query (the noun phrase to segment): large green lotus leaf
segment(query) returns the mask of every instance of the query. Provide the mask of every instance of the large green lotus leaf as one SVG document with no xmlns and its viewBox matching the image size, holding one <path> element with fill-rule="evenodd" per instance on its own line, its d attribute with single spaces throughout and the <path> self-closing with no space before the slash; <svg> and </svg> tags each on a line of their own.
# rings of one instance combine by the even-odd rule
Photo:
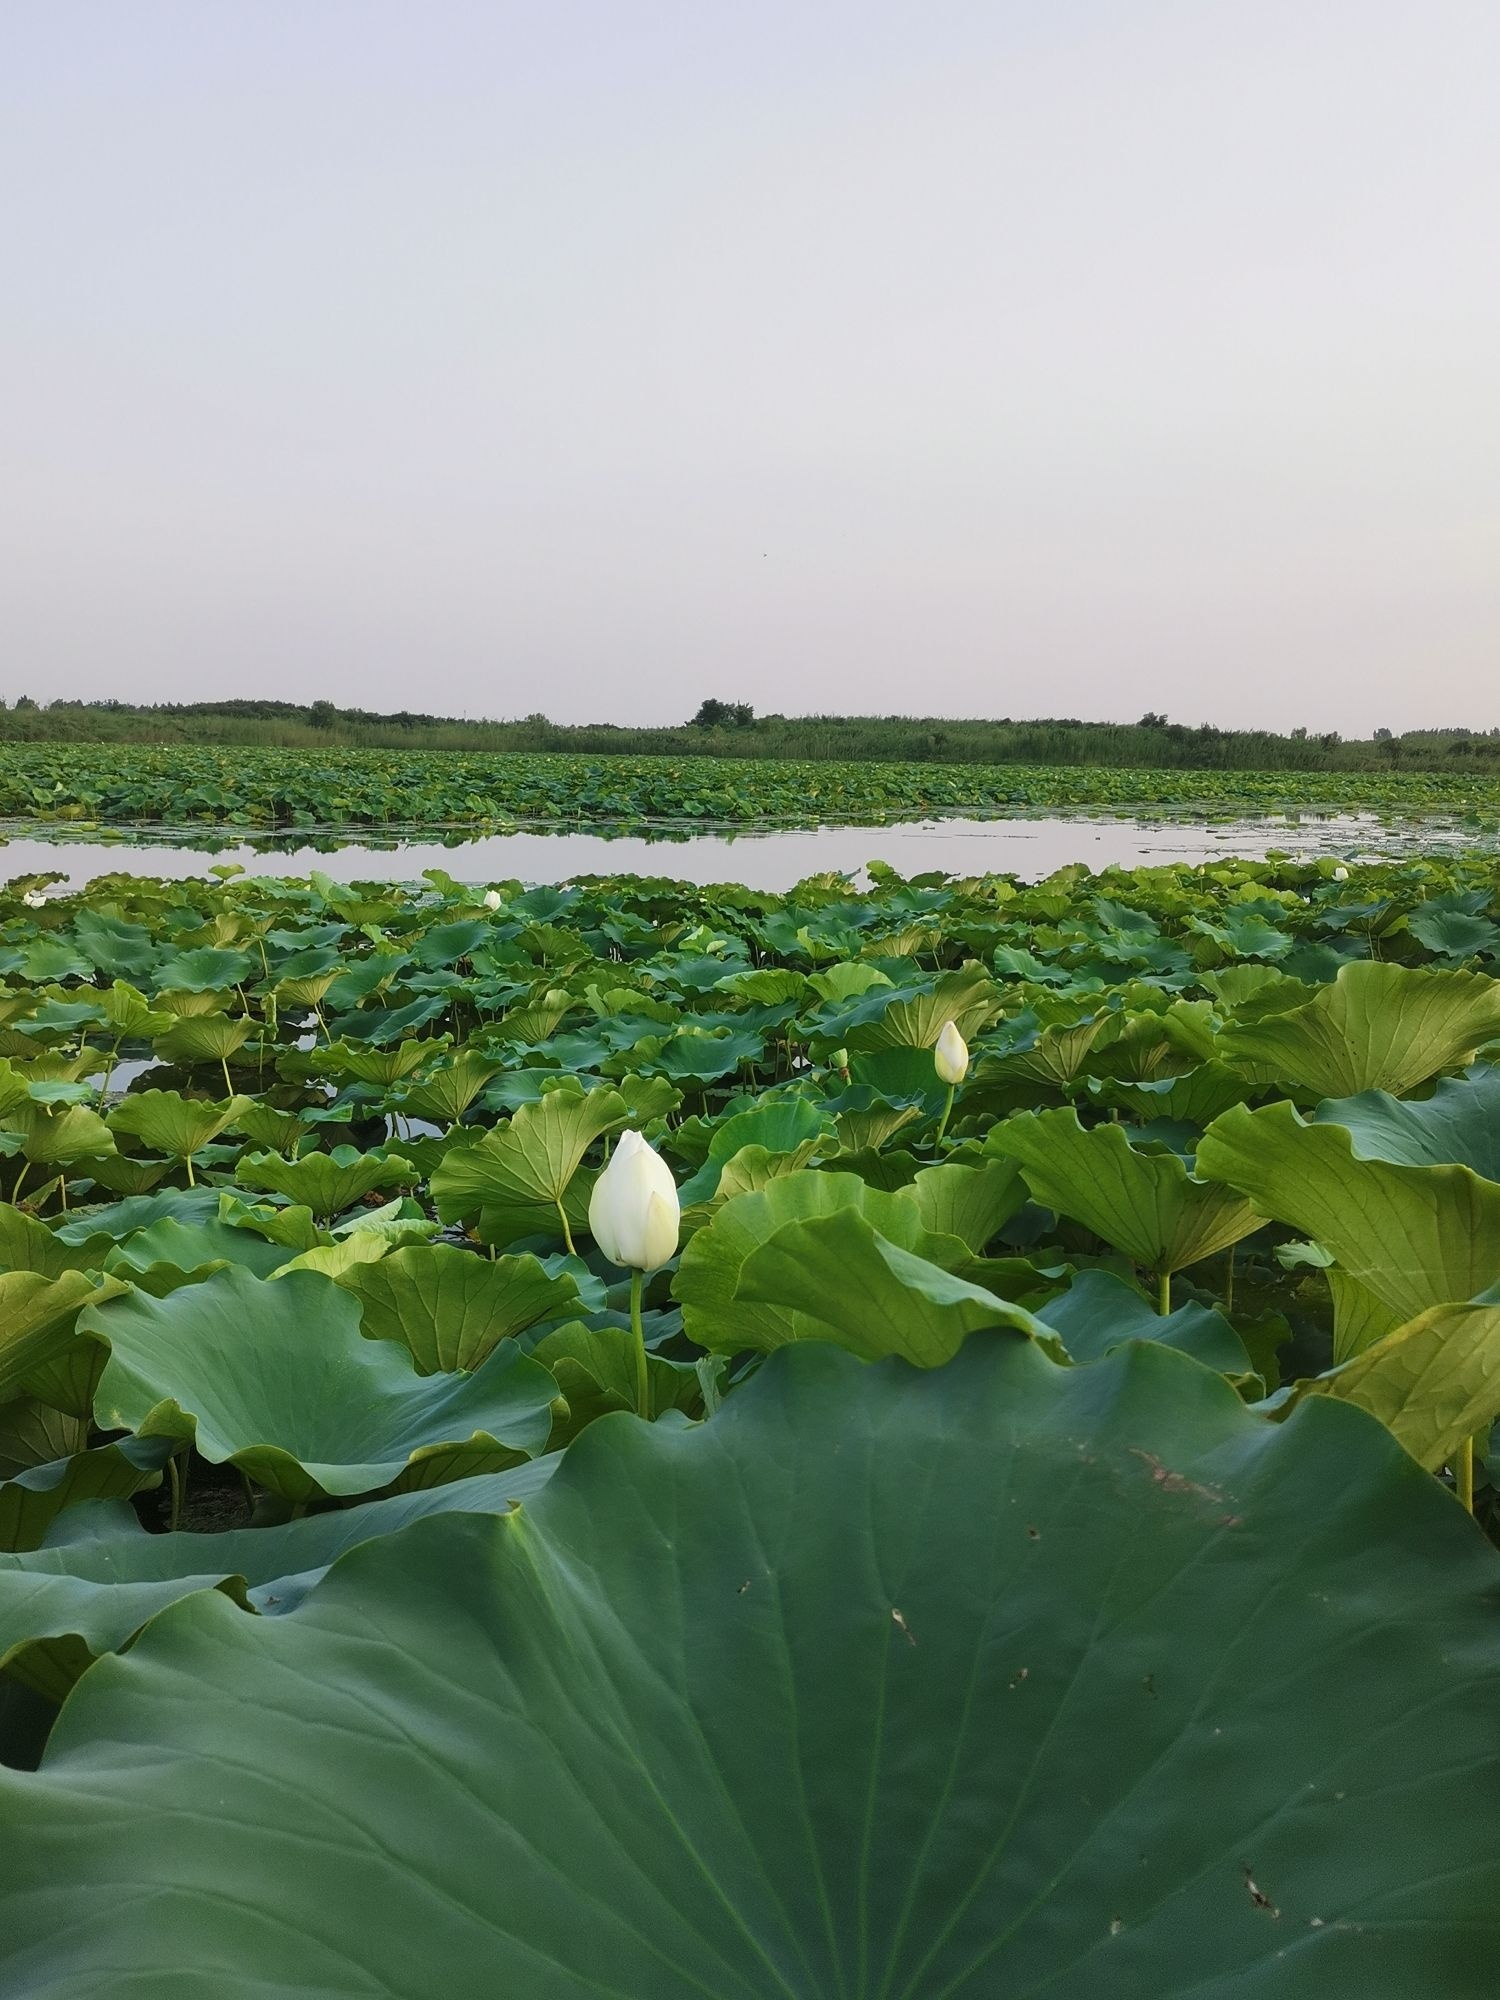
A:
<svg viewBox="0 0 1500 2000">
<path fill-rule="evenodd" d="M 136 987 L 121 979 L 115 979 L 109 989 L 96 997 L 104 1026 L 117 1042 L 128 1039 L 148 1040 L 172 1027 L 173 1015 L 152 1009 L 144 994 Z"/>
<path fill-rule="evenodd" d="M 830 1340 L 870 1361 L 896 1355 L 921 1368 L 937 1367 L 950 1360 L 969 1332 L 1003 1325 L 1041 1336 L 1047 1332 L 1028 1312 L 883 1238 L 858 1209 L 847 1205 L 828 1214 L 784 1224 L 746 1258 L 739 1273 L 734 1302 L 739 1307 L 763 1305 L 777 1309 L 786 1340 Z M 748 1344 L 737 1315 L 719 1321 L 696 1316 L 694 1337 L 710 1349 L 731 1353 Z"/>
<path fill-rule="evenodd" d="M 969 1250 L 960 1239 L 936 1236 L 925 1228 L 915 1204 L 873 1188 L 852 1173 L 802 1172 L 772 1180 L 764 1188 L 732 1198 L 686 1243 L 672 1291 L 682 1306 L 685 1333 L 697 1344 L 716 1351 L 769 1350 L 799 1339 L 827 1339 L 827 1329 L 799 1315 L 794 1304 L 739 1299 L 739 1281 L 747 1259 L 786 1225 L 810 1220 L 848 1208 L 862 1214 L 885 1240 L 949 1271 L 968 1260 Z"/>
<path fill-rule="evenodd" d="M 741 1149 L 755 1145 L 771 1155 L 795 1154 L 833 1133 L 833 1121 L 824 1108 L 807 1098 L 790 1097 L 763 1101 L 722 1121 L 712 1131 L 705 1163 L 679 1190 L 683 1206 L 711 1199 L 719 1190 L 722 1171 Z"/>
<path fill-rule="evenodd" d="M 791 1153 L 769 1152 L 764 1146 L 752 1145 L 744 1146 L 725 1162 L 719 1174 L 713 1202 L 689 1212 L 706 1218 L 717 1205 L 740 1194 L 760 1189 L 773 1180 L 802 1170 L 810 1164 L 822 1143 L 822 1139 L 809 1139 Z"/>
<path fill-rule="evenodd" d="M 0 1404 L 0 1477 L 8 1478 L 40 1466 L 53 1464 L 87 1451 L 91 1426 L 92 1393 L 100 1370 L 97 1365 L 77 1382 L 76 1389 L 87 1392 L 86 1413 L 78 1413 L 78 1397 L 66 1408 L 57 1399 L 43 1400 L 29 1381 L 25 1392 Z M 69 1363 L 79 1351 L 99 1362 L 102 1358 L 95 1342 L 76 1341 L 65 1357 Z M 42 1381 L 60 1372 L 66 1362 L 57 1360 L 37 1372 Z"/>
<path fill-rule="evenodd" d="M 1123 1128 L 1113 1123 L 1083 1129 L 1074 1110 L 1067 1108 L 1040 1113 L 1022 1112 L 993 1127 L 984 1142 L 987 1151 L 1018 1161 L 1032 1193 L 1041 1203 L 1079 1222 L 1134 1261 L 1159 1272 L 1174 1272 L 1229 1246 L 1263 1226 L 1264 1216 L 1223 1186 L 1193 1178 L 1177 1155 L 1143 1152 L 1131 1146 Z"/>
<path fill-rule="evenodd" d="M 1435 1305 L 1470 1300 L 1500 1278 L 1500 1187 L 1459 1166 L 1416 1167 L 1356 1157 L 1350 1132 L 1340 1125 L 1307 1124 L 1287 1102 L 1253 1111 L 1236 1106 L 1208 1129 L 1196 1155 L 1200 1171 L 1239 1189 L 1265 1214 L 1291 1224 L 1330 1250 L 1342 1269 L 1404 1322 Z"/>
<path fill-rule="evenodd" d="M 236 1122 L 251 1100 L 236 1095 L 220 1102 L 186 1097 L 174 1091 L 152 1090 L 127 1096 L 111 1109 L 107 1121 L 110 1131 L 135 1137 L 157 1152 L 181 1159 L 189 1158 Z"/>
<path fill-rule="evenodd" d="M 1102 1080 L 1096 1091 L 1100 1102 L 1126 1111 L 1143 1123 L 1163 1118 L 1201 1127 L 1251 1093 L 1245 1075 L 1216 1060 L 1202 1062 L 1184 1073 L 1143 1081 Z"/>
<path fill-rule="evenodd" d="M 628 1330 L 615 1326 L 591 1327 L 575 1320 L 545 1335 L 531 1351 L 535 1359 L 550 1370 L 567 1405 L 566 1416 L 555 1415 L 549 1446 L 555 1451 L 601 1415 L 620 1410 L 637 1410 L 636 1344 Z M 647 1352 L 649 1411 L 653 1419 L 670 1410 L 697 1417 L 703 1410 L 702 1383 L 696 1367 Z"/>
<path fill-rule="evenodd" d="M 111 1234 L 91 1228 L 81 1237 L 70 1239 L 8 1203 L 0 1202 L 0 1267 L 10 1270 L 35 1272 L 54 1277 L 64 1272 L 100 1268 L 112 1244 Z"/>
<path fill-rule="evenodd" d="M 311 1151 L 291 1161 L 272 1151 L 241 1158 L 236 1167 L 236 1180 L 242 1185 L 282 1194 L 292 1203 L 309 1207 L 315 1216 L 327 1218 L 344 1213 L 371 1191 L 412 1183 L 419 1177 L 414 1165 L 403 1157 L 362 1152 L 345 1144 L 329 1152 Z"/>
<path fill-rule="evenodd" d="M 1346 963 L 1331 983 L 1318 989 L 1304 1005 L 1262 1019 L 1229 1023 L 1218 1036 L 1217 1053 L 1223 1060 L 1262 1066 L 1287 1084 L 1330 1098 L 1348 1097 L 1374 1089 L 1402 1096 L 1500 1033 L 1500 980 L 1467 972 L 1433 972 L 1393 964 L 1358 961 Z"/>
<path fill-rule="evenodd" d="M 33 1373 L 58 1357 L 73 1340 L 76 1316 L 87 1304 L 100 1303 L 121 1293 L 127 1288 L 115 1278 L 97 1279 L 72 1270 L 53 1278 L 26 1269 L 0 1274 L 0 1402 L 21 1393 Z"/>
<path fill-rule="evenodd" d="M 81 1104 L 59 1104 L 55 1108 L 31 1099 L 4 1114 L 4 1129 L 21 1134 L 21 1150 L 29 1162 L 46 1167 L 65 1167 L 90 1156 L 109 1154 L 116 1148 L 113 1134 L 96 1112 Z"/>
<path fill-rule="evenodd" d="M 708 1424 L 672 1431 L 618 1416 L 590 1427 L 534 1505 L 498 1518 L 446 1516 L 354 1549 L 291 1617 L 250 1620 L 219 1592 L 198 1593 L 158 1615 L 127 1654 L 100 1660 L 69 1698 L 38 1773 L 0 1773 L 0 1863 L 8 1895 L 0 1984 L 33 2000 L 178 1992 L 225 2000 L 524 1996 L 540 2000 L 972 2000 L 1084 1993 L 1161 2000 L 1488 2000 L 1500 1932 L 1500 1865 L 1480 1829 L 1500 1806 L 1495 1555 L 1450 1499 L 1365 1414 L 1316 1398 L 1279 1426 L 1249 1414 L 1220 1377 L 1147 1342 L 1084 1369 L 1056 1368 L 1031 1341 L 973 1339 L 947 1369 L 916 1373 L 810 1346 L 779 1355 Z"/>
<path fill-rule="evenodd" d="M 164 960 L 156 967 L 155 982 L 158 991 L 179 991 L 193 994 L 217 991 L 241 984 L 258 969 L 256 962 L 247 952 L 205 946 L 178 953 Z"/>
<path fill-rule="evenodd" d="M 1369 1345 L 1340 1368 L 1303 1385 L 1303 1393 L 1319 1393 L 1355 1403 L 1380 1419 L 1419 1463 L 1436 1472 L 1465 1440 L 1486 1429 L 1500 1414 L 1500 1305 L 1474 1302 L 1436 1306 Z"/>
<path fill-rule="evenodd" d="M 546 1371 L 506 1344 L 472 1375 L 421 1377 L 407 1352 L 390 1341 L 364 1339 L 356 1299 L 323 1276 L 299 1271 L 269 1282 L 230 1266 L 202 1282 L 159 1299 L 136 1293 L 80 1315 L 79 1329 L 107 1342 L 111 1353 L 96 1396 L 96 1419 L 107 1427 L 192 1439 L 198 1454 L 213 1463 L 231 1462 L 290 1501 L 370 1493 L 407 1474 L 409 1462 L 438 1459 L 446 1477 L 463 1469 L 494 1470 L 543 1448 L 555 1386 Z M 448 1447 L 471 1446 L 482 1462 Z"/>
<path fill-rule="evenodd" d="M 219 1589 L 264 1615 L 281 1615 L 297 1607 L 335 1559 L 350 1548 L 438 1511 L 496 1513 L 535 1497 L 562 1461 L 556 1452 L 507 1470 L 306 1517 L 278 1526 L 242 1529 L 216 1534 L 109 1532 L 0 1558 L 0 1669 L 58 1701 L 93 1658 L 124 1646 L 157 1610 L 196 1590 Z"/>
<path fill-rule="evenodd" d="M 295 1254 L 286 1247 L 268 1241 L 253 1231 L 213 1220 L 190 1224 L 165 1216 L 111 1248 L 103 1263 L 105 1270 L 130 1279 L 141 1279 L 160 1265 L 187 1275 L 226 1263 L 238 1264 L 262 1277 L 268 1276 Z"/>
<path fill-rule="evenodd" d="M 1364 1285 L 1336 1266 L 1330 1266 L 1325 1272 L 1333 1309 L 1332 1345 L 1334 1362 L 1338 1364 L 1352 1358 L 1401 1324 L 1402 1315 L 1377 1297 Z"/>
<path fill-rule="evenodd" d="M 890 995 L 878 991 L 867 995 L 865 1010 L 872 1018 L 856 1020 L 848 1027 L 845 1038 L 849 1048 L 868 1053 L 894 1048 L 931 1049 L 946 1025 L 954 1023 L 968 1040 L 1000 1011 L 1001 992 L 982 967 L 971 965 L 942 975 L 930 993 L 903 994 L 895 988 Z"/>
<path fill-rule="evenodd" d="M 1100 1269 L 1081 1272 L 1064 1292 L 1041 1307 L 1038 1316 L 1061 1340 L 1071 1358 L 1079 1362 L 1094 1362 L 1129 1340 L 1149 1339 L 1185 1352 L 1208 1366 L 1234 1378 L 1250 1375 L 1254 1366 L 1242 1340 L 1222 1314 L 1193 1302 L 1160 1316 L 1142 1296 L 1116 1275 Z"/>
<path fill-rule="evenodd" d="M 440 1064 L 418 1081 L 407 1084 L 396 1093 L 393 1102 L 403 1116 L 441 1123 L 444 1127 L 454 1125 L 500 1069 L 499 1063 L 472 1049 L 466 1049 Z"/>
<path fill-rule="evenodd" d="M 0 1551 L 36 1550 L 63 1509 L 89 1500 L 122 1498 L 160 1483 L 161 1470 L 175 1448 L 174 1439 L 129 1437 L 26 1469 L 0 1482 Z"/>
<path fill-rule="evenodd" d="M 1312 1114 L 1314 1122 L 1340 1125 L 1350 1132 L 1357 1156 L 1416 1166 L 1462 1164 L 1487 1180 L 1500 1183 L 1500 1070 L 1487 1064 L 1473 1068 L 1463 1079 L 1443 1078 L 1425 1100 L 1400 1099 L 1378 1090 L 1347 1098 L 1323 1100 Z"/>
<path fill-rule="evenodd" d="M 486 1241 L 500 1243 L 549 1228 L 587 1150 L 595 1141 L 624 1122 L 629 1112 L 622 1096 L 610 1088 L 579 1093 L 551 1090 L 536 1102 L 521 1105 L 509 1122 L 488 1133 L 477 1145 L 460 1147 L 447 1154 L 431 1176 L 430 1189 L 438 1214 L 448 1224 L 479 1216 Z"/>
<path fill-rule="evenodd" d="M 1450 959 L 1464 959 L 1481 953 L 1494 954 L 1500 950 L 1500 929 L 1492 922 L 1461 910 L 1436 908 L 1413 912 L 1408 919 L 1408 928 L 1430 951 Z"/>
<path fill-rule="evenodd" d="M 169 1063 L 188 1065 L 206 1061 L 222 1062 L 240 1050 L 254 1032 L 255 1024 L 248 1016 L 216 1012 L 179 1019 L 165 1032 L 155 1038 L 153 1044 L 156 1053 Z"/>
<path fill-rule="evenodd" d="M 1029 1193 L 1017 1162 L 1007 1159 L 988 1159 L 973 1165 L 949 1163 L 926 1167 L 898 1191 L 900 1198 L 914 1204 L 926 1230 L 938 1235 L 958 1237 L 978 1257 L 997 1231 L 1025 1205 Z"/>
<path fill-rule="evenodd" d="M 410 1352 L 420 1372 L 471 1371 L 481 1365 L 501 1342 L 542 1321 L 556 1319 L 580 1308 L 578 1287 L 570 1274 L 549 1275 L 534 1255 L 507 1256 L 493 1261 L 447 1244 L 410 1246 L 337 1275 L 337 1283 L 359 1300 L 363 1332 L 369 1337 L 402 1343 Z"/>
</svg>

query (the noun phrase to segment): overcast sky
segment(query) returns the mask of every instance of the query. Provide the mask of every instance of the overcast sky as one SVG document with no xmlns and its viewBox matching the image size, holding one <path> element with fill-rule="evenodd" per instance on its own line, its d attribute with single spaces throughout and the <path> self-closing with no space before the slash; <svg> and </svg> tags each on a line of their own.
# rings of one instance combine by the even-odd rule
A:
<svg viewBox="0 0 1500 2000">
<path fill-rule="evenodd" d="M 675 721 L 710 693 L 770 710 L 1136 717 L 1341 729 L 1500 722 L 1500 5 L 1496 0 L 429 0 L 0 0 L 0 693 L 153 699 L 262 695 L 474 714 Z"/>
</svg>

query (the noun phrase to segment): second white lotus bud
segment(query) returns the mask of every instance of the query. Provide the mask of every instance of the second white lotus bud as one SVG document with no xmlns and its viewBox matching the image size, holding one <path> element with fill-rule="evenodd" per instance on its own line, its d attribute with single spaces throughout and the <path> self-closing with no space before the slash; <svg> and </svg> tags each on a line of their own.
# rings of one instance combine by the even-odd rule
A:
<svg viewBox="0 0 1500 2000">
<path fill-rule="evenodd" d="M 1337 882 L 1343 882 L 1349 880 L 1349 869 L 1343 865 L 1338 865 L 1333 871 L 1332 879 Z"/>
<path fill-rule="evenodd" d="M 597 1244 L 611 1262 L 630 1269 L 652 1271 L 667 1263 L 676 1251 L 679 1239 L 680 1201 L 669 1167 L 637 1130 L 625 1131 L 595 1184 L 589 1206 L 589 1228 Z"/>
<path fill-rule="evenodd" d="M 22 901 L 26 908 L 39 909 L 45 906 L 46 897 L 43 892 L 36 890 L 29 890 L 23 893 Z"/>
<path fill-rule="evenodd" d="M 502 901 L 500 893 L 494 889 L 489 889 L 483 897 L 483 906 L 487 911 L 494 912 L 500 909 Z"/>
<path fill-rule="evenodd" d="M 934 1048 L 934 1063 L 937 1076 L 943 1084 L 954 1088 L 963 1081 L 969 1068 L 970 1058 L 968 1046 L 954 1023 L 950 1021 L 943 1027 Z"/>
</svg>

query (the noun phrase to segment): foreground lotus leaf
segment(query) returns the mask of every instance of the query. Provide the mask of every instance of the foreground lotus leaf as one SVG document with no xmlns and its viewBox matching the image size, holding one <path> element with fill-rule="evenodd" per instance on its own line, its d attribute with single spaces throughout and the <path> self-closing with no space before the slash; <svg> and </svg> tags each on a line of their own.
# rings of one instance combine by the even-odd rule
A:
<svg viewBox="0 0 1500 2000">
<path fill-rule="evenodd" d="M 829 1328 L 814 1313 L 802 1311 L 796 1289 L 777 1283 L 772 1296 L 740 1297 L 740 1287 L 747 1260 L 783 1228 L 848 1209 L 861 1213 L 884 1241 L 949 1271 L 968 1260 L 968 1248 L 959 1238 L 935 1235 L 926 1229 L 916 1203 L 868 1186 L 850 1173 L 804 1171 L 770 1181 L 764 1188 L 730 1199 L 685 1246 L 672 1290 L 683 1307 L 685 1333 L 702 1347 L 729 1353 L 742 1349 L 769 1351 L 790 1341 L 829 1338 Z"/>
<path fill-rule="evenodd" d="M 412 1483 L 435 1483 L 463 1472 L 498 1470 L 545 1445 L 555 1386 L 548 1372 L 505 1343 L 472 1375 L 419 1377 L 409 1354 L 393 1341 L 364 1339 L 357 1300 L 329 1279 L 307 1271 L 265 1281 L 236 1266 L 158 1299 L 139 1292 L 81 1313 L 78 1328 L 107 1343 L 111 1353 L 96 1395 L 96 1418 L 106 1427 L 191 1439 L 202 1458 L 230 1463 L 295 1504 L 322 1496 L 367 1494 L 404 1476 Z"/>
<path fill-rule="evenodd" d="M 28 1376 L 61 1354 L 74 1338 L 74 1322 L 84 1305 L 100 1303 L 124 1291 L 124 1285 L 116 1278 L 97 1279 L 73 1270 L 51 1278 L 34 1271 L 14 1271 L 0 1274 L 0 1403 L 22 1392 Z"/>
<path fill-rule="evenodd" d="M 58 1701 L 93 1658 L 124 1646 L 150 1617 L 176 1599 L 202 1589 L 219 1589 L 263 1615 L 279 1615 L 295 1608 L 337 1557 L 356 1545 L 436 1512 L 496 1513 L 538 1494 L 562 1460 L 555 1453 L 494 1474 L 476 1476 L 267 1527 L 237 1529 L 211 1536 L 188 1533 L 150 1534 L 136 1526 L 88 1535 L 59 1546 L 0 1556 L 0 1669 Z"/>
<path fill-rule="evenodd" d="M 1440 1079 L 1429 1097 L 1421 1100 L 1400 1099 L 1378 1090 L 1348 1098 L 1322 1100 L 1313 1114 L 1314 1122 L 1339 1124 L 1351 1133 L 1354 1152 L 1360 1157 L 1416 1166 L 1460 1164 L 1489 1181 L 1500 1183 L 1500 1071 L 1488 1064 L 1475 1066 L 1462 1077 Z"/>
<path fill-rule="evenodd" d="M 620 1093 L 608 1087 L 581 1093 L 557 1089 L 518 1109 L 508 1123 L 496 1127 L 477 1143 L 449 1152 L 431 1178 L 431 1193 L 440 1219 L 450 1224 L 478 1215 L 483 1239 L 497 1245 L 552 1228 L 563 1202 L 590 1144 L 625 1122 L 629 1108 Z"/>
<path fill-rule="evenodd" d="M 1177 1155 L 1137 1151 L 1118 1124 L 1082 1128 L 1072 1108 L 1036 1113 L 1021 1113 L 992 1128 L 985 1149 L 1018 1162 L 1035 1199 L 1078 1221 L 1134 1261 L 1160 1273 L 1173 1273 L 1237 1242 L 1261 1227 L 1265 1218 L 1230 1189 L 1194 1178 Z"/>
<path fill-rule="evenodd" d="M 1401 1097 L 1500 1032 L 1500 983 L 1488 976 L 1463 972 L 1436 972 L 1391 964 L 1362 961 L 1345 963 L 1331 983 L 1315 989 L 1304 1005 L 1262 1019 L 1230 1023 L 1218 1036 L 1216 1053 L 1226 1061 L 1259 1066 L 1287 1083 L 1327 1098 L 1349 1097 L 1373 1089 Z"/>
<path fill-rule="evenodd" d="M 828 1214 L 786 1223 L 747 1257 L 738 1274 L 736 1304 L 783 1309 L 788 1338 L 833 1341 L 870 1361 L 894 1355 L 923 1368 L 948 1362 L 970 1332 L 1004 1325 L 1045 1338 L 1048 1331 L 1027 1312 L 885 1238 L 857 1208 L 845 1206 Z M 730 1352 L 743 1343 L 743 1329 L 731 1319 L 728 1332 L 716 1334 L 711 1317 L 696 1315 L 694 1336 L 708 1347 Z"/>
<path fill-rule="evenodd" d="M 492 1261 L 451 1245 L 410 1245 L 375 1262 L 358 1265 L 337 1275 L 337 1283 L 359 1301 L 366 1336 L 403 1343 L 422 1372 L 472 1370 L 482 1365 L 500 1342 L 546 1319 L 558 1319 L 581 1307 L 577 1282 L 567 1271 L 551 1276 L 533 1255 L 508 1256 Z"/>
<path fill-rule="evenodd" d="M 1353 1402 L 1378 1417 L 1419 1463 L 1436 1472 L 1468 1438 L 1484 1434 L 1500 1414 L 1500 1303 L 1473 1302 L 1437 1306 L 1370 1343 L 1340 1368 L 1300 1385 L 1302 1393 L 1324 1394 Z"/>
<path fill-rule="evenodd" d="M 30 1466 L 0 1483 L 0 1551 L 20 1551 L 37 1549 L 63 1510 L 86 1501 L 125 1497 L 159 1483 L 163 1466 L 173 1450 L 173 1440 L 161 1437 L 146 1438 L 128 1437 L 62 1459 Z"/>
<path fill-rule="evenodd" d="M 977 1337 L 942 1371 L 869 1366 L 815 1345 L 779 1355 L 708 1424 L 670 1433 L 618 1416 L 591 1427 L 534 1505 L 499 1518 L 443 1517 L 353 1550 L 291 1616 L 253 1620 L 217 1591 L 193 1595 L 155 1617 L 129 1653 L 94 1665 L 66 1704 L 39 1773 L 0 1773 L 0 1864 L 8 1895 L 0 1984 L 33 2000 L 175 1991 L 231 1999 L 523 1994 L 530 2000 L 971 2000 L 1093 1992 L 1135 2000 L 1481 2000 L 1500 1944 L 1500 1864 L 1476 1830 L 1500 1804 L 1495 1556 L 1454 1504 L 1364 1413 L 1316 1398 L 1278 1427 L 1248 1413 L 1217 1375 L 1147 1342 L 1084 1369 L 1057 1368 L 1032 1341 Z"/>
<path fill-rule="evenodd" d="M 399 1156 L 362 1153 L 353 1146 L 339 1146 L 329 1152 L 311 1151 L 291 1161 L 272 1151 L 247 1156 L 238 1163 L 235 1175 L 242 1185 L 278 1193 L 294 1204 L 309 1207 L 315 1217 L 328 1218 L 344 1213 L 371 1191 L 412 1184 L 419 1176 L 411 1162 Z"/>
<path fill-rule="evenodd" d="M 1252 1112 L 1241 1105 L 1224 1114 L 1209 1128 L 1197 1152 L 1199 1170 L 1242 1191 L 1263 1213 L 1293 1225 L 1330 1250 L 1347 1275 L 1403 1322 L 1435 1305 L 1471 1300 L 1500 1278 L 1500 1185 L 1482 1178 L 1464 1166 L 1414 1166 L 1357 1156 L 1350 1131 L 1339 1124 L 1309 1124 L 1284 1101 Z"/>
</svg>

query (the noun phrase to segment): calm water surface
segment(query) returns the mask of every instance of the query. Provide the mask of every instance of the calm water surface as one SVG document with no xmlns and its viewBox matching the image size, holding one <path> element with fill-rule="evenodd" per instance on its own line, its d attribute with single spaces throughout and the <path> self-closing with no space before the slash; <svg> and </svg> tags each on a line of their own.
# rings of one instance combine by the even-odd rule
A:
<svg viewBox="0 0 1500 2000">
<path fill-rule="evenodd" d="M 1369 815 L 1208 823 L 1068 818 L 982 820 L 940 819 L 880 827 L 832 826 L 818 829 L 604 835 L 580 832 L 524 831 L 459 842 L 406 840 L 372 843 L 367 834 L 337 845 L 276 846 L 231 839 L 221 846 L 153 840 L 114 840 L 23 837 L 0 841 L 0 878 L 56 873 L 73 889 L 114 872 L 187 880 L 218 864 L 237 864 L 254 874 L 304 877 L 315 868 L 338 880 L 416 880 L 428 868 L 443 868 L 459 881 L 553 883 L 591 874 L 627 873 L 669 877 L 699 884 L 734 882 L 769 892 L 783 891 L 810 874 L 830 870 L 850 873 L 862 885 L 866 863 L 880 860 L 907 877 L 930 872 L 964 875 L 997 872 L 1035 881 L 1070 863 L 1092 868 L 1201 862 L 1230 854 L 1258 858 L 1271 851 L 1344 857 L 1473 846 L 1475 833 L 1433 823 L 1397 828 Z"/>
</svg>

